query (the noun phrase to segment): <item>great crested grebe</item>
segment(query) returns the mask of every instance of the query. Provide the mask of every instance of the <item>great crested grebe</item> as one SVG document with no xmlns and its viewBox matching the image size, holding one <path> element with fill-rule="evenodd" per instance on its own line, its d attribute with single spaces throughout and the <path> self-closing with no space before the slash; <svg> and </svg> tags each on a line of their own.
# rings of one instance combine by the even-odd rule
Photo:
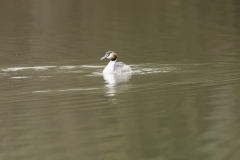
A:
<svg viewBox="0 0 240 160">
<path fill-rule="evenodd" d="M 130 66 L 126 65 L 122 62 L 116 62 L 117 60 L 117 54 L 113 51 L 107 51 L 105 55 L 106 56 L 103 56 L 100 60 L 106 59 L 104 58 L 110 59 L 110 61 L 103 71 L 103 73 L 115 73 L 130 72 L 132 71 Z"/>
</svg>

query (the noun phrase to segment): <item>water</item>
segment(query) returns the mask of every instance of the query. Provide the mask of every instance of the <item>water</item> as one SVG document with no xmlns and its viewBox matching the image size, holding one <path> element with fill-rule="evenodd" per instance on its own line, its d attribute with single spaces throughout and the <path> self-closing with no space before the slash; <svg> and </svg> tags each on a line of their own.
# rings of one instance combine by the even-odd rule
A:
<svg viewBox="0 0 240 160">
<path fill-rule="evenodd" d="M 87 1 L 83 0 L 61 1 L 0 1 L 0 91 L 0 159 L 16 160 L 36 159 L 57 160 L 73 159 L 96 160 L 129 159 L 152 160 L 201 160 L 205 159 L 218 160 L 238 160 L 240 141 L 240 99 L 240 56 L 240 18 L 239 13 L 240 3 L 234 0 L 210 2 L 196 1 L 176 1 L 168 0 L 137 1 L 133 0 L 127 1 Z M 99 61 L 107 50 L 113 50 L 118 54 L 119 60 L 131 66 L 134 72 L 130 74 L 103 75 L 102 71 L 109 61 Z"/>
</svg>

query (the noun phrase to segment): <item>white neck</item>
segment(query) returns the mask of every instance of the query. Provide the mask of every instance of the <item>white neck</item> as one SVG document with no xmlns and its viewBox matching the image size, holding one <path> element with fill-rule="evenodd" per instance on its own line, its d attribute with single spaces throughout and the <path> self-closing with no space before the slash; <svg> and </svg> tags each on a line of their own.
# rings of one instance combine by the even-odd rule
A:
<svg viewBox="0 0 240 160">
<path fill-rule="evenodd" d="M 116 62 L 116 60 L 114 61 L 110 61 L 103 71 L 103 73 L 113 73 L 114 71 L 114 66 Z"/>
</svg>

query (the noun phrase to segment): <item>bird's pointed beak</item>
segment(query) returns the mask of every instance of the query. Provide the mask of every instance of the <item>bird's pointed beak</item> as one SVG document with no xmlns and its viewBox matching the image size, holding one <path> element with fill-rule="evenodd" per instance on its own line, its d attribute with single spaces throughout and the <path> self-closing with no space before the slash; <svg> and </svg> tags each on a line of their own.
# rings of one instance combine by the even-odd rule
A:
<svg viewBox="0 0 240 160">
<path fill-rule="evenodd" d="M 108 55 L 106 55 L 104 56 L 99 60 L 102 60 L 108 57 Z"/>
</svg>

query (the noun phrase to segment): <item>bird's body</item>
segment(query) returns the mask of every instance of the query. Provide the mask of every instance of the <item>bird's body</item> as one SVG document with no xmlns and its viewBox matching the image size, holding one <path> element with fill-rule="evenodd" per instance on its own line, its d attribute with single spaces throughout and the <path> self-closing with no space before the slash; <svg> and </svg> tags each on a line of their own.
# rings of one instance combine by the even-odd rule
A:
<svg viewBox="0 0 240 160">
<path fill-rule="evenodd" d="M 117 60 L 117 55 L 116 53 L 112 51 L 107 51 L 109 52 L 106 52 L 105 56 L 100 59 L 101 60 L 106 58 L 110 59 L 110 61 L 103 71 L 103 73 L 119 73 L 130 72 L 132 71 L 130 66 L 127 65 L 122 62 L 116 62 Z"/>
</svg>

